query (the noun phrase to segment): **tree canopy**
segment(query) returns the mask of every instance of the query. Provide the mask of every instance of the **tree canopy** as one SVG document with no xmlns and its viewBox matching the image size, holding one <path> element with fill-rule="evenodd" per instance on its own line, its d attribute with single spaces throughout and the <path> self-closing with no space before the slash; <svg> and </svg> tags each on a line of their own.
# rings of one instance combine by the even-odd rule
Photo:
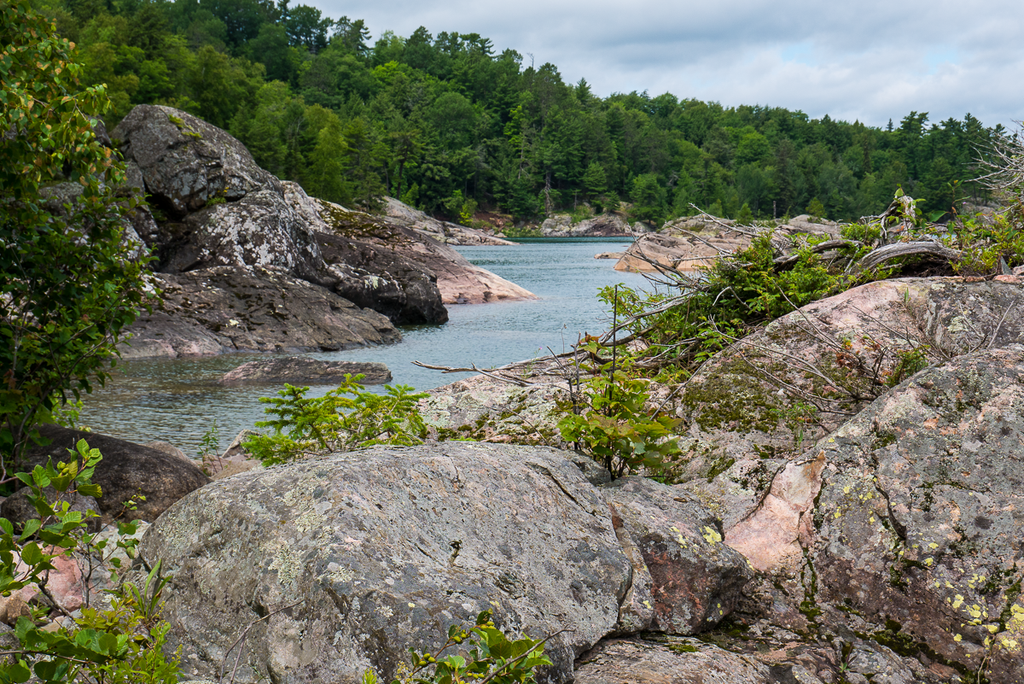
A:
<svg viewBox="0 0 1024 684">
<path fill-rule="evenodd" d="M 130 199 L 114 195 L 125 175 L 112 150 L 99 141 L 93 127 L 109 105 L 103 86 L 79 87 L 82 67 L 74 61 L 72 44 L 55 34 L 52 22 L 34 13 L 24 1 L 0 4 L 0 230 L 0 454 L 0 483 L 8 479 L 34 424 L 48 421 L 52 410 L 72 395 L 90 391 L 92 382 L 104 379 L 118 337 L 145 300 L 143 273 L 145 257 L 133 256 L 133 247 L 122 240 Z"/>
<path fill-rule="evenodd" d="M 646 92 L 596 97 L 585 80 L 567 85 L 554 64 L 524 66 L 522 56 L 511 49 L 498 53 L 489 39 L 476 33 L 439 32 L 436 36 L 422 26 L 406 38 L 387 32 L 373 40 L 362 19 L 327 19 L 314 7 L 264 0 L 136 0 L 128 3 L 97 0 L 35 0 L 51 14 L 68 37 L 81 43 L 86 85 L 106 84 L 114 106 L 107 123 L 114 123 L 136 103 L 157 103 L 180 107 L 232 132 L 253 149 L 257 162 L 328 200 L 373 205 L 375 193 L 397 195 L 430 212 L 446 214 L 457 193 L 481 206 L 529 219 L 548 209 L 572 209 L 585 200 L 596 208 L 613 207 L 640 192 L 635 218 L 651 221 L 715 207 L 736 218 L 745 204 L 754 219 L 800 214 L 817 198 L 827 218 L 845 220 L 882 212 L 898 186 L 919 199 L 926 213 L 942 214 L 962 199 L 984 200 L 987 190 L 971 180 L 973 159 L 1003 134 L 1001 127 L 987 128 L 973 116 L 930 123 L 926 112 L 911 111 L 898 125 L 883 129 L 762 105 L 729 107 L 666 93 L 653 97 Z M 329 170 L 321 163 L 329 149 L 337 152 Z"/>
</svg>

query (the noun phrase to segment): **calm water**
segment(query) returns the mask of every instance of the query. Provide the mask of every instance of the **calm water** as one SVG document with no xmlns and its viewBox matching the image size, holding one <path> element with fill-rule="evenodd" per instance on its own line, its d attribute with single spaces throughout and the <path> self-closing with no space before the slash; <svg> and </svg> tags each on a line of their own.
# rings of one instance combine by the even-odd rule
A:
<svg viewBox="0 0 1024 684">
<path fill-rule="evenodd" d="M 377 361 L 387 364 L 395 378 L 392 382 L 426 390 L 472 374 L 446 374 L 413 366 L 413 360 L 433 365 L 488 368 L 569 349 L 583 331 L 595 334 L 610 327 L 606 306 L 596 298 L 599 287 L 623 283 L 632 287 L 650 287 L 642 276 L 614 271 L 614 260 L 594 260 L 595 253 L 625 250 L 629 239 L 533 240 L 514 246 L 457 248 L 469 260 L 536 293 L 540 300 L 449 307 L 450 322 L 440 326 L 403 327 L 403 341 L 395 345 L 309 355 L 326 360 Z M 274 395 L 276 387 L 224 388 L 215 383 L 222 374 L 249 360 L 267 356 L 235 354 L 196 360 L 137 361 L 120 365 L 109 384 L 88 398 L 80 421 L 95 430 L 137 442 L 165 440 L 194 455 L 203 435 L 216 421 L 222 448 L 243 428 L 249 428 L 264 415 L 257 397 Z M 320 396 L 331 387 L 314 387 L 309 396 Z"/>
</svg>

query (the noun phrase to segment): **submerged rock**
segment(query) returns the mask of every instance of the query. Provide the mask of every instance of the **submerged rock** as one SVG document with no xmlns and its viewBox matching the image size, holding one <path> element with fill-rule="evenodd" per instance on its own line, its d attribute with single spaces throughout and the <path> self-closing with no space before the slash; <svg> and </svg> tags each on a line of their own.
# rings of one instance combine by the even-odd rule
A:
<svg viewBox="0 0 1024 684">
<path fill-rule="evenodd" d="M 391 381 L 392 377 L 391 373 L 385 364 L 370 362 L 323 361 L 306 357 L 286 357 L 251 361 L 241 365 L 223 375 L 217 382 L 224 385 L 251 384 L 275 384 L 288 383 L 294 385 L 337 384 L 343 381 L 347 375 L 363 375 L 360 384 L 367 385 L 383 384 Z"/>
</svg>

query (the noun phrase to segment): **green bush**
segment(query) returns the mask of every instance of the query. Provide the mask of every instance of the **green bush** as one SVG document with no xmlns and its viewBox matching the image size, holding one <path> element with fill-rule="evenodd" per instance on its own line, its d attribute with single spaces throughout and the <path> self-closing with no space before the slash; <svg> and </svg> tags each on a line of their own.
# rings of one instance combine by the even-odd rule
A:
<svg viewBox="0 0 1024 684">
<path fill-rule="evenodd" d="M 671 436 L 673 429 L 680 423 L 678 419 L 649 407 L 648 380 L 629 377 L 626 372 L 613 361 L 601 366 L 600 373 L 572 390 L 572 403 L 561 405 L 566 414 L 558 423 L 558 428 L 563 439 L 604 466 L 614 479 L 642 469 L 655 475 L 665 465 L 666 460 L 679 453 L 678 439 Z M 597 355 L 597 342 L 590 341 L 584 348 L 593 356 Z"/>
<path fill-rule="evenodd" d="M 273 427 L 273 434 L 250 437 L 242 447 L 266 466 L 288 462 L 310 454 L 349 450 L 378 444 L 407 445 L 421 444 L 428 431 L 417 408 L 417 401 L 426 397 L 426 393 L 413 393 L 413 388 L 404 385 L 388 386 L 384 395 L 363 391 L 364 387 L 357 382 L 364 377 L 347 375 L 343 383 L 320 398 L 307 398 L 308 387 L 297 387 L 286 384 L 276 397 L 261 398 L 259 402 L 269 404 L 265 412 L 278 418 L 255 423 L 257 428 Z"/>
<path fill-rule="evenodd" d="M 112 592 L 112 608 L 105 610 L 84 606 L 80 617 L 41 627 L 32 619 L 20 616 L 13 632 L 18 645 L 7 650 L 0 666 L 0 681 L 18 683 L 31 680 L 47 683 L 74 682 L 173 684 L 178 676 L 178 653 L 168 658 L 164 651 L 169 625 L 160 618 L 161 590 L 166 580 L 159 578 L 159 564 L 150 574 L 142 590 L 127 582 Z M 30 488 L 29 499 L 40 517 L 28 520 L 18 532 L 8 519 L 0 519 L 0 591 L 5 597 L 22 588 L 33 586 L 50 599 L 46 584 L 56 558 L 82 552 L 105 559 L 115 569 L 121 564 L 111 552 L 120 549 L 132 556 L 137 542 L 126 536 L 135 533 L 135 523 L 118 523 L 119 539 L 113 547 L 86 530 L 95 513 L 72 511 L 69 502 L 74 495 L 100 497 L 100 486 L 91 483 L 91 477 L 102 456 L 82 439 L 72 460 L 54 465 L 38 466 L 30 473 L 20 473 L 15 477 Z M 43 493 L 48 487 L 57 493 L 53 501 Z"/>
</svg>

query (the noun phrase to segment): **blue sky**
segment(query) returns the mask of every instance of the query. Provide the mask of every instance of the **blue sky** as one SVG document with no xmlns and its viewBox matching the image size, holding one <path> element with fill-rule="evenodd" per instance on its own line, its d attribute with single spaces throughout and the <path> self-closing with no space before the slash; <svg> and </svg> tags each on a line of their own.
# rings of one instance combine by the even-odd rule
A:
<svg viewBox="0 0 1024 684">
<path fill-rule="evenodd" d="M 364 19 L 375 40 L 386 29 L 406 38 L 421 25 L 435 35 L 442 31 L 475 32 L 491 39 L 498 52 L 509 47 L 524 55 L 524 64 L 553 62 L 568 84 L 585 78 L 597 95 L 606 96 L 614 92 L 647 91 L 652 97 L 668 91 L 678 97 L 717 101 L 726 106 L 757 104 L 803 110 L 814 119 L 825 116 L 882 127 L 891 119 L 896 124 L 911 111 L 927 112 L 932 123 L 969 112 L 990 127 L 1000 123 L 1014 131 L 1024 115 L 1024 6 L 1020 0 L 978 0 L 970 3 L 939 0 L 824 2 L 817 0 L 710 0 L 695 2 L 580 0 L 444 0 L 304 0 L 333 18 Z"/>
</svg>

